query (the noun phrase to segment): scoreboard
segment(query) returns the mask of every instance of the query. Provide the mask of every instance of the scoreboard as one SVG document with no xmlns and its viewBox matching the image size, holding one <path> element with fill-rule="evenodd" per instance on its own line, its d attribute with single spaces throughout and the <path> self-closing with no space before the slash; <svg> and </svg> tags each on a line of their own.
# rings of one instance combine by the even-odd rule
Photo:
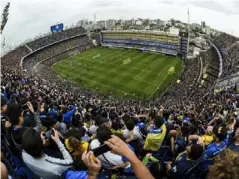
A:
<svg viewBox="0 0 239 179">
<path fill-rule="evenodd" d="M 62 32 L 64 27 L 62 22 L 61 24 L 59 24 L 51 26 L 51 32 L 53 33 Z"/>
</svg>

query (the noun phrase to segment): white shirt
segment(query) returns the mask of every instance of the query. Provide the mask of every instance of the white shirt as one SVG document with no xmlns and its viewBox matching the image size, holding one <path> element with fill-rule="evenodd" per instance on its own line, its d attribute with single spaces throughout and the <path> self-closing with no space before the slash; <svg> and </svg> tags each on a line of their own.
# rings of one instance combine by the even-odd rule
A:
<svg viewBox="0 0 239 179">
<path fill-rule="evenodd" d="M 119 155 L 114 154 L 110 151 L 105 153 L 101 155 L 100 154 L 97 158 L 101 161 L 103 167 L 109 169 L 113 167 L 114 166 L 116 166 L 124 163 L 121 156 Z M 99 143 L 98 139 L 94 139 L 90 144 L 90 148 L 93 149 L 94 149 L 100 146 L 100 141 Z"/>
<path fill-rule="evenodd" d="M 140 145 L 144 145 L 144 141 L 140 133 L 139 128 L 140 127 L 135 126 L 133 130 L 133 140 L 140 140 L 138 141 L 142 144 Z M 125 139 L 128 139 L 129 137 L 129 133 L 131 132 L 127 129 L 126 128 L 123 132 L 123 135 Z"/>
<path fill-rule="evenodd" d="M 98 126 L 94 125 L 91 125 L 89 129 L 89 132 L 91 135 L 96 134 L 96 130 L 98 129 Z"/>
</svg>

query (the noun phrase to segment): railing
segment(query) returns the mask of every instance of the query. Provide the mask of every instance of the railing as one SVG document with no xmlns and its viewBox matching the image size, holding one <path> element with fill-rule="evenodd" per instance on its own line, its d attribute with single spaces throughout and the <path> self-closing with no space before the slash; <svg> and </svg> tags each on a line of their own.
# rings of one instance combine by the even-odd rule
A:
<svg viewBox="0 0 239 179">
<path fill-rule="evenodd" d="M 218 56 L 219 60 L 218 58 L 219 62 L 219 71 L 218 78 L 222 75 L 223 67 L 223 61 L 222 56 L 220 51 L 217 47 L 217 46 L 213 44 L 213 43 L 209 38 L 208 41 L 214 48 L 217 52 Z"/>
<path fill-rule="evenodd" d="M 203 62 L 201 57 L 200 56 L 198 57 L 200 61 L 200 72 L 197 82 L 200 83 L 200 80 L 202 76 L 203 70 Z"/>
</svg>

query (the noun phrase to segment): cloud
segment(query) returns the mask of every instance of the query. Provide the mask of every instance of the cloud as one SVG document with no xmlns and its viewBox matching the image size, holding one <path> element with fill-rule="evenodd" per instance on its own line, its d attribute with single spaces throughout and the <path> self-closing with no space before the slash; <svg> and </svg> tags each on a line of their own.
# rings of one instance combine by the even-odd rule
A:
<svg viewBox="0 0 239 179">
<path fill-rule="evenodd" d="M 97 1 L 93 1 L 88 4 L 87 7 L 92 8 L 105 8 L 116 7 L 121 5 L 121 2 L 118 0 L 95 0 Z"/>
<path fill-rule="evenodd" d="M 230 14 L 236 14 L 238 13 L 238 9 L 235 11 L 231 8 L 227 6 L 225 6 L 226 2 L 222 3 L 222 1 L 220 4 L 220 1 L 208 0 L 202 0 L 198 1 L 189 1 L 186 3 L 190 4 L 194 5 L 194 6 L 203 8 L 219 12 L 224 13 L 229 15 Z M 184 3 L 180 3 L 184 5 L 186 4 Z"/>
<path fill-rule="evenodd" d="M 172 18 L 187 22 L 187 7 L 190 7 L 191 23 L 205 21 L 207 25 L 220 30 L 235 34 L 235 35 L 239 36 L 239 28 L 238 24 L 239 14 L 238 15 L 239 7 L 239 1 L 222 0 L 214 1 L 205 0 L 201 1 L 197 0 L 131 0 L 61 0 L 1 0 L 1 4 L 5 4 L 10 1 L 11 3 L 9 18 L 8 22 L 4 30 L 3 35 L 6 36 L 7 43 L 19 44 L 30 38 L 34 38 L 36 35 L 48 33 L 50 32 L 50 26 L 58 22 L 62 22 L 66 27 L 76 23 L 83 18 L 93 20 L 95 12 L 98 20 L 112 18 L 117 19 L 121 18 L 128 19 L 140 17 L 141 18 L 147 18 L 167 20 Z"/>
<path fill-rule="evenodd" d="M 171 0 L 159 0 L 158 3 L 165 4 L 176 4 Z"/>
</svg>

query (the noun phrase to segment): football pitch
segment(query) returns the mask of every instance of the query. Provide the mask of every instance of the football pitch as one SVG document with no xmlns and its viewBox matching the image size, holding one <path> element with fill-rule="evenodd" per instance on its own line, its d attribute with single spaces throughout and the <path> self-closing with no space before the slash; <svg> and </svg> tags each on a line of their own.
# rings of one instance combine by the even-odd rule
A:
<svg viewBox="0 0 239 179">
<path fill-rule="evenodd" d="M 173 57 L 157 54 L 139 52 L 139 51 L 131 49 L 96 48 L 95 49 L 91 49 L 75 55 L 61 61 L 53 65 L 53 70 L 59 75 L 64 78 L 70 79 L 82 87 L 91 90 L 107 95 L 114 95 L 120 97 L 146 99 L 151 99 L 159 95 L 171 83 L 176 81 L 182 68 L 182 60 L 177 57 Z M 174 67 L 175 69 L 173 74 L 169 74 L 169 69 Z"/>
</svg>

